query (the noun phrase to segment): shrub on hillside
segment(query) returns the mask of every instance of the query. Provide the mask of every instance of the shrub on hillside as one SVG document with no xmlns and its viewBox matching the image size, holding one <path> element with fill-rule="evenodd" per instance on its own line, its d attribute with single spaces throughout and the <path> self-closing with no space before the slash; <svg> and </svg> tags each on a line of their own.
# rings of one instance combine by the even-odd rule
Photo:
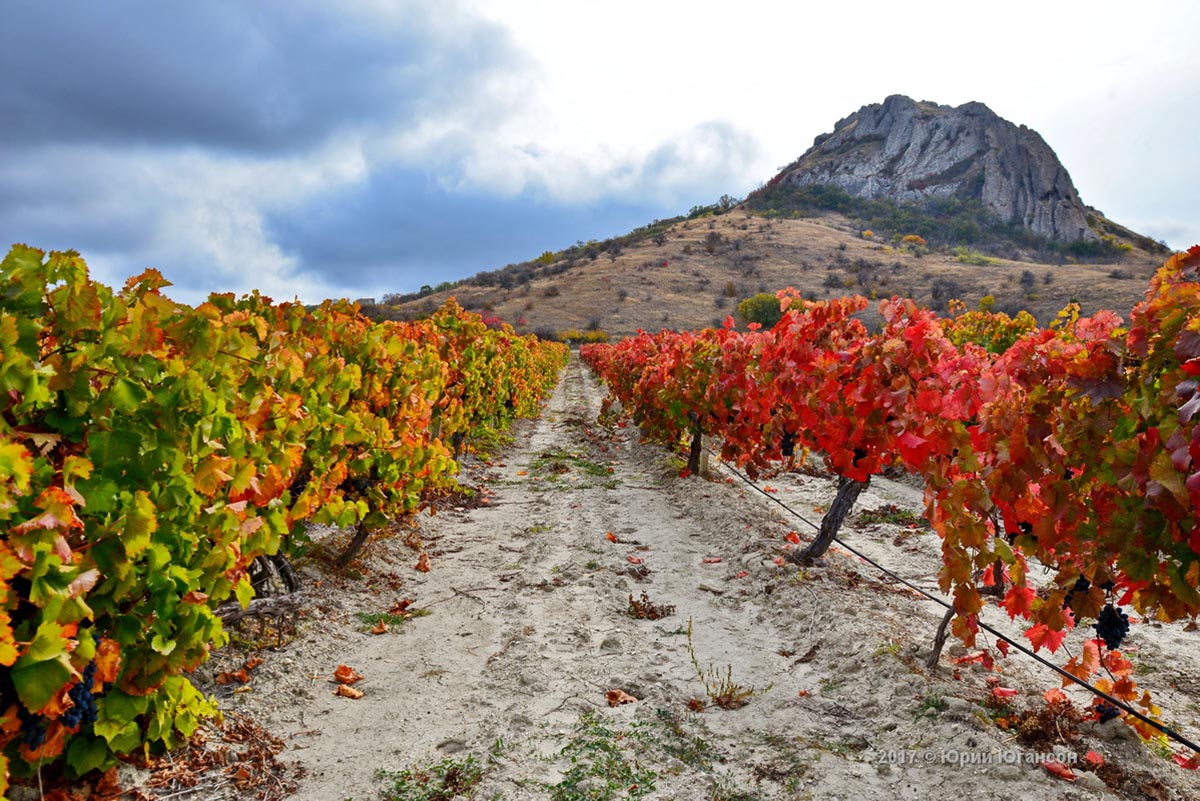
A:
<svg viewBox="0 0 1200 801">
<path fill-rule="evenodd" d="M 741 301 L 737 307 L 737 314 L 748 323 L 758 323 L 765 329 L 772 328 L 782 317 L 779 298 L 772 294 L 763 292 L 752 296 Z"/>
</svg>

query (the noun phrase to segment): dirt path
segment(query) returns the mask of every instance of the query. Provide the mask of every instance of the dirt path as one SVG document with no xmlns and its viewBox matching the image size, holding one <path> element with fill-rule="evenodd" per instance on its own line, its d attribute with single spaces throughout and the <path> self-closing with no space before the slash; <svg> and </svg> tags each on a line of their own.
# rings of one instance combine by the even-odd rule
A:
<svg viewBox="0 0 1200 801">
<path fill-rule="evenodd" d="M 475 799 L 921 799 L 969 796 L 975 801 L 1009 799 L 1200 798 L 1200 783 L 1113 726 L 1088 733 L 1075 750 L 1101 750 L 1125 791 L 1114 796 L 1093 772 L 1071 785 L 1033 765 L 1013 764 L 1019 745 L 991 722 L 983 669 L 970 666 L 927 673 L 918 664 L 941 611 L 841 554 L 802 572 L 773 564 L 789 529 L 803 530 L 737 481 L 678 479 L 679 463 L 627 430 L 608 431 L 595 423 L 603 390 L 574 358 L 541 418 L 517 428 L 515 445 L 498 461 L 469 470 L 463 481 L 493 490 L 492 503 L 422 517 L 422 537 L 433 558 L 431 573 L 414 571 L 415 553 L 395 538 L 370 543 L 358 580 L 338 579 L 307 569 L 319 600 L 294 643 L 268 651 L 247 692 L 218 688 L 226 709 L 251 714 L 289 744 L 283 758 L 298 760 L 305 772 L 298 798 L 371 800 L 401 779 L 378 775 L 453 759 L 462 777 L 481 767 Z M 697 676 L 686 630 L 701 668 L 757 693 L 741 708 L 689 712 L 688 699 L 710 700 Z M 801 478 L 777 482 L 786 498 L 809 511 L 832 496 L 831 481 Z M 900 526 L 884 524 L 873 529 L 883 551 L 896 536 L 909 544 L 891 547 L 929 570 L 929 543 Z M 373 636 L 359 615 L 385 612 L 403 597 L 429 612 Z M 339 663 L 363 673 L 361 701 L 333 696 L 330 675 Z M 675 614 L 656 621 L 630 618 L 628 597 L 645 592 L 655 604 L 675 606 Z M 1043 675 L 1012 669 L 1003 680 L 1032 700 L 1053 683 Z M 887 501 L 919 510 L 919 493 L 880 484 L 859 509 Z M 610 709 L 604 692 L 620 688 L 639 701 Z M 208 675 L 234 658 L 223 654 Z"/>
</svg>

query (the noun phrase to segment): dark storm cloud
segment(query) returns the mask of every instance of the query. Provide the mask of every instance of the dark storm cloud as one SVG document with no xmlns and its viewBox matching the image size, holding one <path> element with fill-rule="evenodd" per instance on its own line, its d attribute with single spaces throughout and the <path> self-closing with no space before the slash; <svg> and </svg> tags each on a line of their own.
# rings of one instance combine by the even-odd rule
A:
<svg viewBox="0 0 1200 801">
<path fill-rule="evenodd" d="M 426 173 L 395 168 L 375 172 L 370 179 L 340 192 L 323 195 L 304 206 L 270 218 L 267 226 L 273 240 L 331 285 L 374 287 L 400 292 L 533 258 L 545 250 L 560 250 L 579 239 L 602 238 L 627 231 L 667 212 L 656 205 L 608 200 L 591 204 L 553 204 L 529 195 L 507 198 L 476 192 L 448 191 Z"/>
<path fill-rule="evenodd" d="M 194 3 L 106 0 L 101 3 L 8 1 L 0 12 L 0 246 L 19 241 L 47 249 L 78 249 L 110 285 L 153 266 L 176 284 L 175 296 L 192 302 L 212 291 L 266 289 L 277 295 L 362 294 L 406 290 L 523 260 L 588 238 L 604 238 L 738 189 L 757 147 L 752 138 L 721 122 L 698 125 L 610 169 L 593 166 L 588 155 L 506 144 L 501 132 L 507 122 L 531 112 L 537 75 L 504 28 L 466 13 L 457 3 L 284 0 L 210 0 Z"/>
<path fill-rule="evenodd" d="M 513 59 L 498 28 L 477 22 L 440 37 L 430 35 L 430 20 L 418 9 L 396 24 L 384 24 L 366 15 L 348 14 L 335 3 L 321 5 L 293 0 L 221 0 L 192 3 L 168 3 L 122 0 L 86 3 L 9 2 L 0 17 L 0 116 L 4 121 L 0 139 L 9 146 L 67 142 L 198 146 L 257 151 L 277 151 L 312 145 L 339 130 L 391 124 L 433 111 L 454 92 L 470 91 L 463 81 L 483 69 L 502 68 Z"/>
</svg>

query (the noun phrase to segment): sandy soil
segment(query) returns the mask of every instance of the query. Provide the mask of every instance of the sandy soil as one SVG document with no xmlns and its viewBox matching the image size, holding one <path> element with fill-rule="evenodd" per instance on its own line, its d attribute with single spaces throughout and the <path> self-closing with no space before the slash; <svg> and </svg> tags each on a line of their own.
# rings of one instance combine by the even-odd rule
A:
<svg viewBox="0 0 1200 801">
<path fill-rule="evenodd" d="M 1065 749 L 1081 757 L 1090 748 L 1106 756 L 1107 773 L 1078 769 L 1073 785 L 1024 760 L 1032 753 L 992 722 L 986 670 L 952 663 L 963 649 L 951 646 L 934 672 L 920 664 L 942 611 L 840 550 L 805 571 L 774 564 L 792 529 L 807 540 L 811 530 L 729 474 L 680 480 L 678 462 L 628 429 L 606 429 L 595 422 L 603 388 L 573 359 L 541 418 L 516 429 L 516 444 L 495 461 L 467 469 L 463 482 L 494 491 L 489 504 L 421 516 L 420 536 L 433 561 L 430 573 L 415 571 L 416 555 L 398 536 L 372 542 L 350 577 L 304 567 L 311 603 L 290 643 L 256 651 L 265 661 L 243 688 L 207 684 L 229 711 L 251 716 L 287 743 L 282 757 L 303 768 L 297 799 L 375 799 L 398 779 L 381 774 L 471 758 L 482 768 L 474 799 L 944 799 L 1200 799 L 1199 779 L 1134 738 L 1122 723 L 1082 724 L 1083 738 Z M 1158 697 L 1168 719 L 1195 737 L 1200 731 L 1200 667 L 1194 633 L 1139 624 L 1130 639 L 1140 649 L 1138 680 Z M 880 523 L 849 527 L 847 539 L 919 584 L 931 586 L 938 561 L 936 537 L 927 531 Z M 833 481 L 792 472 L 760 482 L 812 521 L 832 497 Z M 1014 655 L 1001 666 L 1003 685 L 1020 690 L 1019 702 L 1033 705 L 1056 680 L 1025 658 Z M 689 711 L 689 699 L 707 699 L 691 654 L 704 672 L 756 692 L 742 708 Z M 878 479 L 855 507 L 861 510 L 892 504 L 920 512 L 920 492 Z M 359 613 L 380 613 L 407 597 L 427 612 L 373 636 Z M 359 701 L 333 695 L 333 671 L 341 663 L 363 674 Z M 675 612 L 657 621 L 631 618 L 629 597 L 643 594 Z M 204 681 L 242 662 L 247 652 L 228 648 L 199 675 Z M 616 688 L 637 702 L 609 707 L 605 692 Z M 994 609 L 987 619 L 998 626 L 1007 619 Z"/>
</svg>

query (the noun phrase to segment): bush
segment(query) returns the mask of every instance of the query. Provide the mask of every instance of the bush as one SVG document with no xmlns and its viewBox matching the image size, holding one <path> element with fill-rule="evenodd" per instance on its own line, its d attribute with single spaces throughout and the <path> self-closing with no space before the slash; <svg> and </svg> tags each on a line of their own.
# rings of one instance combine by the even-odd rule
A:
<svg viewBox="0 0 1200 801">
<path fill-rule="evenodd" d="M 737 307 L 737 314 L 748 323 L 758 323 L 766 329 L 772 328 L 782 317 L 779 299 L 775 295 L 763 292 L 742 300 Z"/>
<path fill-rule="evenodd" d="M 555 285 L 549 285 L 543 292 L 544 297 L 558 297 L 561 293 L 560 289 Z"/>
<path fill-rule="evenodd" d="M 996 260 L 989 257 L 976 250 L 963 246 L 953 248 L 952 253 L 958 262 L 965 264 L 976 266 L 989 266 L 997 264 Z"/>
</svg>

